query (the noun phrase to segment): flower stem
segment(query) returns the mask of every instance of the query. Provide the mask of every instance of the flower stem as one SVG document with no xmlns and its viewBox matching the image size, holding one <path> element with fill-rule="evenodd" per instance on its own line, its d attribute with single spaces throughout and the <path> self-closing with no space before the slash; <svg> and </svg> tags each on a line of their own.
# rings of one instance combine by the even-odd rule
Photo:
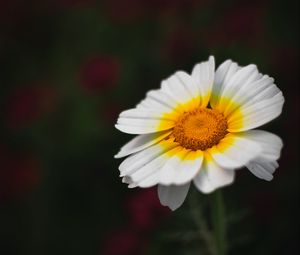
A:
<svg viewBox="0 0 300 255">
<path fill-rule="evenodd" d="M 215 242 L 217 250 L 217 254 L 220 255 L 225 255 L 226 253 L 226 229 L 224 215 L 225 212 L 222 194 L 221 190 L 218 190 L 211 194 L 212 198 L 212 202 L 211 206 L 212 210 L 212 217 L 213 231 L 215 239 Z"/>
<path fill-rule="evenodd" d="M 190 211 L 199 234 L 200 240 L 203 240 L 206 245 L 207 251 L 208 249 L 208 254 L 213 255 L 217 255 L 216 250 L 214 239 L 214 238 L 208 226 L 203 214 L 202 213 L 202 209 L 203 209 L 197 198 L 199 197 L 199 193 L 194 190 L 193 190 L 190 195 L 189 201 L 190 207 Z"/>
</svg>

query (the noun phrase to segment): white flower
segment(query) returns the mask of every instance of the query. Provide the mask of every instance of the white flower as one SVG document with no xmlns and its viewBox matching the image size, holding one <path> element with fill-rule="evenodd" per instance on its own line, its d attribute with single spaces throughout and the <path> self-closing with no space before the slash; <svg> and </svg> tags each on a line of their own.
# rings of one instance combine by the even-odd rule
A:
<svg viewBox="0 0 300 255">
<path fill-rule="evenodd" d="M 210 57 L 208 61 L 196 64 L 190 75 L 180 70 L 162 82 L 160 89 L 149 91 L 144 99 L 133 109 L 123 111 L 117 120 L 116 128 L 123 132 L 138 135 L 123 147 L 115 157 L 119 158 L 131 155 L 119 165 L 120 175 L 130 188 L 138 186 L 143 188 L 158 185 L 158 193 L 161 203 L 175 210 L 182 204 L 188 192 L 191 181 L 202 193 L 209 193 L 220 187 L 231 184 L 234 180 L 235 170 L 246 166 L 256 177 L 269 181 L 273 178 L 273 174 L 278 165 L 277 161 L 283 144 L 279 137 L 268 132 L 254 129 L 272 120 L 280 115 L 284 101 L 282 93 L 274 83 L 274 79 L 266 75 L 262 75 L 254 64 L 242 67 L 228 59 L 215 70 L 214 57 Z"/>
</svg>

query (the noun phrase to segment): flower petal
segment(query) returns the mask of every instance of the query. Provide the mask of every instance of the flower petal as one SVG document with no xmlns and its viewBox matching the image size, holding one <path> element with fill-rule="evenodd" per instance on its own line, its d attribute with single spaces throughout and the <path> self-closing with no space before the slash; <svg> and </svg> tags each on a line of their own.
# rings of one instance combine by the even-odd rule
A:
<svg viewBox="0 0 300 255">
<path fill-rule="evenodd" d="M 151 109 L 153 110 L 145 109 L 139 109 L 135 108 L 137 109 L 132 109 L 124 111 L 120 114 L 116 125 L 114 126 L 118 129 L 123 132 L 131 134 L 143 134 L 152 133 L 165 130 L 172 128 L 175 124 L 176 118 L 171 115 L 167 116 L 163 116 L 164 112 L 164 109 Z"/>
<path fill-rule="evenodd" d="M 235 172 L 231 170 L 225 169 L 219 166 L 212 158 L 208 153 L 204 153 L 204 161 L 202 165 L 202 167 L 200 171 L 195 177 L 193 181 L 195 185 L 198 190 L 204 193 L 209 193 L 220 187 L 222 187 L 228 185 L 232 183 L 234 179 Z"/>
<path fill-rule="evenodd" d="M 195 65 L 192 71 L 192 76 L 196 83 L 200 92 L 201 100 L 201 107 L 206 107 L 210 98 L 214 81 L 215 69 L 215 64 L 214 57 L 210 56 L 208 61 L 199 63 Z"/>
<path fill-rule="evenodd" d="M 158 196 L 162 205 L 167 206 L 173 211 L 180 207 L 183 203 L 187 195 L 190 186 L 190 182 L 188 183 L 180 186 L 172 185 L 170 186 L 158 185 Z"/>
<path fill-rule="evenodd" d="M 274 134 L 266 131 L 260 130 L 249 130 L 251 131 L 244 132 L 243 135 L 248 139 L 250 139 L 255 142 L 260 146 L 262 153 L 258 156 L 262 156 L 266 159 L 270 161 L 275 161 L 279 159 L 281 150 L 283 146 L 283 142 L 282 142 L 281 138 Z"/>
<path fill-rule="evenodd" d="M 228 60 L 224 62 L 217 68 L 215 75 L 214 81 L 211 98 L 210 99 L 210 105 L 214 108 L 218 102 L 222 94 L 223 90 L 225 86 L 232 77 L 240 68 L 237 64 L 237 63 L 230 61 L 232 60 Z"/>
<path fill-rule="evenodd" d="M 172 98 L 167 94 L 162 91 L 161 89 L 156 89 L 158 90 L 153 90 L 149 91 L 146 95 L 146 97 L 142 102 L 137 105 L 137 108 L 151 109 L 155 108 L 159 109 L 163 109 L 166 111 L 171 111 L 177 106 L 178 102 Z"/>
<path fill-rule="evenodd" d="M 278 161 L 269 161 L 266 159 L 262 157 L 259 157 L 254 160 L 250 161 L 246 166 L 249 170 L 252 173 L 257 177 L 261 179 L 263 179 L 267 181 L 271 181 L 273 178 L 273 174 L 278 166 L 279 166 L 277 162 Z"/>
<path fill-rule="evenodd" d="M 166 163 L 170 158 L 174 156 L 174 152 L 177 150 L 178 144 L 169 139 L 170 140 L 164 140 L 159 143 L 148 148 L 129 157 L 123 161 L 119 168 L 120 172 L 121 172 L 120 176 L 129 176 L 134 184 L 140 187 L 150 187 L 155 185 L 159 183 L 159 179 L 161 170 Z"/>
<path fill-rule="evenodd" d="M 130 176 L 125 176 L 122 178 L 122 182 L 128 184 L 128 188 L 133 188 L 137 187 L 137 183 L 136 185 L 132 180 Z"/>
<path fill-rule="evenodd" d="M 250 161 L 259 155 L 262 151 L 261 146 L 251 138 L 246 136 L 246 132 L 244 133 L 238 133 L 234 134 L 230 133 L 225 136 L 218 144 L 207 150 L 214 160 L 222 167 L 230 169 L 239 168 L 243 167 Z"/>
<path fill-rule="evenodd" d="M 223 110 L 224 115 L 227 117 L 236 110 L 247 105 L 253 104 L 255 101 L 258 102 L 263 99 L 270 98 L 275 95 L 280 91 L 273 83 L 274 79 L 266 75 L 262 76 L 256 69 L 246 82 L 239 84 L 237 88 L 233 91 L 230 99 L 225 97 L 225 102 L 226 104 Z M 252 81 L 251 77 L 256 80 Z"/>
<path fill-rule="evenodd" d="M 161 131 L 163 132 L 158 132 L 156 133 L 139 135 L 134 138 L 129 142 L 122 147 L 118 154 L 115 155 L 115 158 L 120 158 L 137 152 L 147 148 L 150 146 L 159 142 L 166 137 L 172 132 L 170 131 Z"/>
<path fill-rule="evenodd" d="M 213 95 L 211 99 L 211 106 L 223 113 L 228 120 L 228 132 L 240 132 L 255 128 L 266 123 L 280 115 L 284 101 L 281 91 L 278 88 L 274 83 L 274 79 L 266 75 L 263 76 L 258 70 L 256 66 L 252 64 L 242 68 L 240 68 L 234 63 L 227 61 L 217 69 L 214 86 Z"/>
<path fill-rule="evenodd" d="M 203 153 L 200 151 L 193 151 L 185 149 L 181 147 L 175 147 L 171 152 L 174 156 L 168 159 L 164 166 L 160 171 L 159 178 L 159 183 L 165 185 L 169 185 L 173 184 L 177 185 L 181 185 L 191 181 L 200 169 L 202 164 L 203 158 Z"/>
<path fill-rule="evenodd" d="M 254 65 L 248 65 L 248 66 L 241 68 L 234 73 L 229 80 L 225 82 L 222 86 L 222 90 L 220 91 L 218 101 L 217 101 L 215 106 L 213 107 L 220 110 L 226 108 L 227 104 L 231 101 L 228 99 L 231 99 L 238 93 L 241 88 L 246 87 L 249 89 L 249 84 L 254 81 L 258 80 L 262 76 L 258 71 L 256 66 Z"/>
<path fill-rule="evenodd" d="M 283 98 L 282 92 L 278 92 L 277 94 L 269 98 L 260 101 L 254 98 L 253 101 L 242 106 L 238 109 L 233 112 L 228 118 L 227 116 L 228 122 L 228 132 L 237 132 L 246 131 L 260 126 L 272 120 L 277 117 L 281 114 L 284 101 L 284 96 Z"/>
<path fill-rule="evenodd" d="M 147 96 L 136 108 L 124 111 L 121 113 L 117 121 L 116 128 L 123 132 L 131 134 L 142 134 L 155 133 L 155 132 L 167 130 L 173 127 L 180 113 L 194 109 L 198 107 L 200 103 L 199 90 L 195 81 L 192 77 L 183 71 L 179 71 L 162 82 L 161 90 L 150 91 Z"/>
<path fill-rule="evenodd" d="M 259 178 L 269 181 L 273 179 L 273 174 L 278 166 L 277 160 L 280 156 L 280 154 L 283 144 L 282 140 L 276 135 L 266 131 L 258 130 L 252 130 L 245 133 L 248 138 L 251 139 L 260 145 L 262 152 L 259 156 L 250 161 L 246 166 L 253 174 Z"/>
<path fill-rule="evenodd" d="M 162 155 L 178 145 L 175 143 L 171 141 L 167 140 L 163 140 L 157 144 L 151 146 L 126 158 L 119 166 L 120 174 L 122 177 L 127 175 L 130 176 L 134 173 L 140 170 L 144 166 L 148 164 L 156 158 Z"/>
<path fill-rule="evenodd" d="M 199 106 L 200 102 L 199 91 L 199 89 L 196 82 L 191 76 L 181 70 L 162 82 L 161 87 L 161 91 L 165 94 L 166 94 L 170 97 L 175 101 L 177 102 L 177 105 L 184 105 L 185 109 L 183 110 L 187 111 L 195 108 Z M 190 103 L 188 102 L 192 102 L 192 104 Z"/>
</svg>

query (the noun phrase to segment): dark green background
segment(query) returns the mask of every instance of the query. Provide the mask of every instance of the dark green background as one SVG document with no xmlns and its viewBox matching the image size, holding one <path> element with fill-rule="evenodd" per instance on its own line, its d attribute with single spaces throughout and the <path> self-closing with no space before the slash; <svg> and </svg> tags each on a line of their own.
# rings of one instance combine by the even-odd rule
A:
<svg viewBox="0 0 300 255">
<path fill-rule="evenodd" d="M 5 255 L 102 254 L 106 255 L 157 254 L 199 254 L 203 244 L 190 233 L 195 227 L 188 212 L 188 202 L 173 214 L 160 206 L 154 190 L 128 190 L 118 177 L 118 165 L 120 161 L 112 157 L 131 136 L 118 132 L 114 126 L 118 113 L 137 104 L 149 89 L 159 88 L 160 81 L 179 69 L 190 71 L 195 63 L 206 60 L 210 54 L 215 55 L 217 65 L 229 58 L 243 65 L 254 63 L 258 65 L 260 71 L 274 77 L 286 100 L 281 117 L 262 127 L 283 137 L 284 145 L 280 165 L 271 183 L 257 179 L 246 169 L 239 170 L 235 184 L 224 189 L 228 219 L 229 254 L 292 254 L 299 249 L 299 155 L 299 1 L 257 1 L 131 0 L 108 0 L 102 1 L 86 0 L 58 0 L 32 1 L 11 0 L 0 2 L 0 107 L 1 125 L 0 156 L 0 253 Z M 199 203 L 206 204 L 209 197 L 199 194 Z"/>
</svg>

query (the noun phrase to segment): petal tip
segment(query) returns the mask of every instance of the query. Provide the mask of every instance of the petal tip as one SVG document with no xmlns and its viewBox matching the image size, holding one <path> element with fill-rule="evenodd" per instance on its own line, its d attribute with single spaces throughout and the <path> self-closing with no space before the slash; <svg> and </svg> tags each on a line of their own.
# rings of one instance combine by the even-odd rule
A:
<svg viewBox="0 0 300 255">
<path fill-rule="evenodd" d="M 120 153 L 119 151 L 118 153 L 114 155 L 114 158 L 118 159 L 116 158 L 121 158 Z"/>
<path fill-rule="evenodd" d="M 177 210 L 180 206 L 166 206 L 172 211 L 173 211 Z"/>
<path fill-rule="evenodd" d="M 210 61 L 208 62 L 213 62 L 214 64 L 215 60 L 215 59 L 213 55 L 210 55 L 208 59 Z"/>
</svg>

